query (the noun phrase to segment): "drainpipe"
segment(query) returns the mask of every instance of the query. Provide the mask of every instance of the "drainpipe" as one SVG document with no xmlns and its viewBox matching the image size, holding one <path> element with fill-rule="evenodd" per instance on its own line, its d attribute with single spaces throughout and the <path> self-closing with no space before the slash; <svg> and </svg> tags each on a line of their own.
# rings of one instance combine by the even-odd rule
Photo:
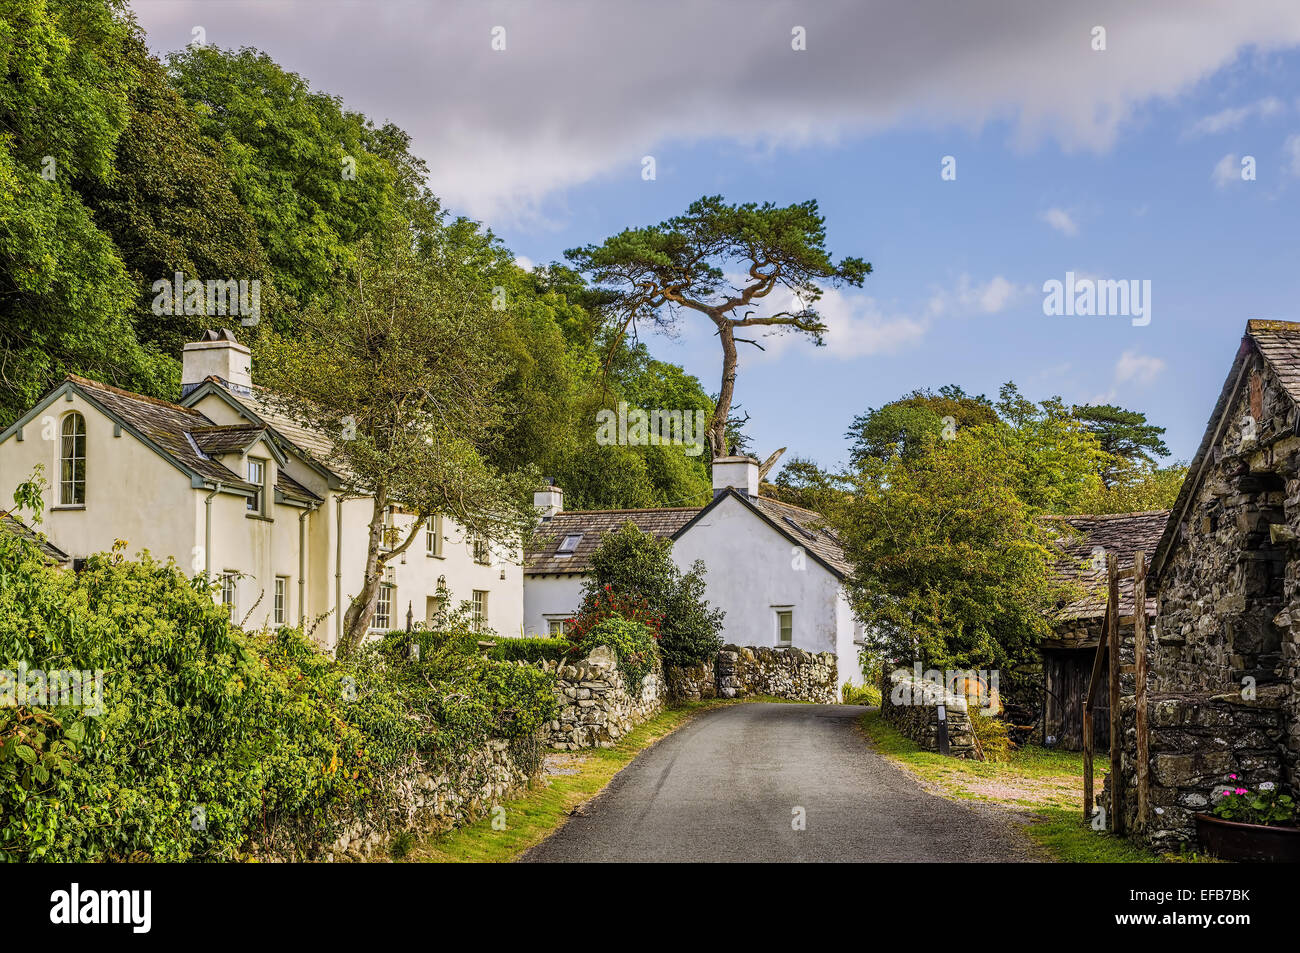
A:
<svg viewBox="0 0 1300 953">
<path fill-rule="evenodd" d="M 204 546 L 205 566 L 204 570 L 206 581 L 210 583 L 212 578 L 211 570 L 212 566 L 211 554 L 212 550 L 212 513 L 211 506 L 213 498 L 222 490 L 222 484 L 218 481 L 211 492 L 204 499 L 205 511 L 205 542 Z"/>
<path fill-rule="evenodd" d="M 336 496 L 336 571 L 335 575 L 336 587 L 336 647 L 341 641 L 343 633 L 342 582 L 343 532 L 343 517 L 342 496 Z"/>
<path fill-rule="evenodd" d="M 298 587 L 300 614 L 300 627 L 305 626 L 305 616 L 306 604 L 305 600 L 306 544 L 306 520 L 317 508 L 314 504 L 299 515 L 299 574 Z"/>
</svg>

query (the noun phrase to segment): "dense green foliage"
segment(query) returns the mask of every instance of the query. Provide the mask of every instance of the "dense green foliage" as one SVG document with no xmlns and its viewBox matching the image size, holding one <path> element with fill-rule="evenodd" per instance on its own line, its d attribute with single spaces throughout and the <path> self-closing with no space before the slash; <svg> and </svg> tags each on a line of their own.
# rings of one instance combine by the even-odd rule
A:
<svg viewBox="0 0 1300 953">
<path fill-rule="evenodd" d="M 329 842 L 338 822 L 356 813 L 384 815 L 393 801 L 395 778 L 417 766 L 453 766 L 490 736 L 510 738 L 526 752 L 536 728 L 553 715 L 552 679 L 534 667 L 492 660 L 447 645 L 412 662 L 399 638 L 384 640 L 346 666 L 325 657 L 294 629 L 259 635 L 238 631 L 203 586 L 146 556 L 136 563 L 113 554 L 92 557 L 79 575 L 51 569 L 30 543 L 0 533 L 0 669 L 102 670 L 102 713 L 29 697 L 0 708 L 0 855 L 7 859 L 102 860 L 135 858 L 159 860 L 226 859 L 242 856 L 253 836 L 275 831 L 308 853 Z"/>
<path fill-rule="evenodd" d="M 618 668 L 632 693 L 638 692 L 645 676 L 653 669 L 658 652 L 656 636 L 652 628 L 644 622 L 613 612 L 606 615 L 589 628 L 585 628 L 573 639 L 571 654 L 579 659 L 585 657 L 598 646 L 605 646 L 613 650 L 618 661 Z"/>
<path fill-rule="evenodd" d="M 658 621 L 659 648 L 666 665 L 689 666 L 714 657 L 722 645 L 720 633 L 724 616 L 722 609 L 711 608 L 705 596 L 705 567 L 699 560 L 684 574 L 671 558 L 672 541 L 643 532 L 631 521 L 605 536 L 591 558 L 592 570 L 584 586 L 583 610 L 602 604 L 611 592 L 627 602 L 644 605 L 649 615 Z"/>
</svg>

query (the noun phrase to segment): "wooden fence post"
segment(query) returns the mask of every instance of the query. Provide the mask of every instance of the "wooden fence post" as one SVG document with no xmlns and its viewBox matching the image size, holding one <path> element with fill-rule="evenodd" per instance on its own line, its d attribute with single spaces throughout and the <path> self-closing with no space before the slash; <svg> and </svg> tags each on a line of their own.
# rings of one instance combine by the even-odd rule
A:
<svg viewBox="0 0 1300 953">
<path fill-rule="evenodd" d="M 1122 643 L 1119 621 L 1119 577 L 1117 556 L 1110 552 L 1107 557 L 1108 593 L 1107 620 L 1109 632 L 1109 710 L 1110 749 L 1111 831 L 1117 835 L 1124 833 L 1123 786 L 1121 767 L 1121 752 L 1122 730 L 1119 706 L 1120 692 L 1121 647 Z"/>
<path fill-rule="evenodd" d="M 1149 800 L 1149 784 L 1148 715 L 1146 689 L 1148 667 L 1147 648 L 1146 591 L 1146 566 L 1144 553 L 1138 551 L 1135 555 L 1134 570 L 1135 708 L 1137 809 L 1136 826 L 1139 831 L 1145 829 L 1148 820 Z"/>
</svg>

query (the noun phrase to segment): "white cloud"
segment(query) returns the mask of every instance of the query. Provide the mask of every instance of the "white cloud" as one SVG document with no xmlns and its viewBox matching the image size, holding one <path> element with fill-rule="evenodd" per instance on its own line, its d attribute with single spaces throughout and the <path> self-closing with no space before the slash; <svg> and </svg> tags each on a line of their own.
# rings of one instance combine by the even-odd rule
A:
<svg viewBox="0 0 1300 953">
<path fill-rule="evenodd" d="M 1285 160 L 1285 171 L 1292 176 L 1300 177 L 1300 133 L 1289 135 L 1282 146 Z"/>
<path fill-rule="evenodd" d="M 535 266 L 534 261 L 529 257 L 522 255 L 516 255 L 514 259 L 514 264 L 526 271 L 532 271 Z"/>
<path fill-rule="evenodd" d="M 1125 350 L 1115 364 L 1114 375 L 1116 384 L 1132 383 L 1145 386 L 1154 382 L 1166 368 L 1166 362 L 1161 358 L 1142 355 L 1133 350 Z"/>
<path fill-rule="evenodd" d="M 1042 218 L 1050 227 L 1067 236 L 1074 236 L 1078 234 L 1078 225 L 1067 211 L 1054 207 L 1043 213 Z"/>
<path fill-rule="evenodd" d="M 1217 134 L 1237 128 L 1249 119 L 1257 117 L 1266 118 L 1277 115 L 1286 111 L 1286 104 L 1276 97 L 1269 96 L 1247 105 L 1229 108 L 1201 118 L 1184 134 L 1184 138 L 1192 138 L 1200 136 Z"/>
<path fill-rule="evenodd" d="M 1217 162 L 1210 177 L 1217 187 L 1224 188 L 1233 183 L 1242 181 L 1240 160 L 1236 153 L 1228 153 Z"/>
<path fill-rule="evenodd" d="M 968 0 L 959 4 L 773 0 L 741 16 L 727 0 L 626 0 L 619 3 L 329 4 L 325 15 L 317 0 L 259 3 L 177 1 L 138 3 L 136 13 L 156 51 L 170 51 L 187 44 L 193 23 L 203 22 L 209 41 L 227 48 L 253 45 L 355 109 L 406 128 L 430 169 L 429 186 L 457 210 L 498 222 L 542 217 L 561 190 L 602 177 L 617 177 L 633 187 L 655 188 L 639 179 L 641 156 L 656 154 L 661 180 L 670 175 L 668 161 L 679 147 L 712 138 L 760 149 L 829 142 L 900 126 L 977 129 L 992 121 L 1010 121 L 1014 143 L 1026 148 L 1051 139 L 1067 151 L 1107 151 L 1144 103 L 1171 100 L 1237 59 L 1246 47 L 1266 52 L 1300 45 L 1300 6 L 1292 0 L 1258 0 L 1234 5 L 1228 17 L 1219 4 L 1166 0 L 1096 0 L 1084 6 L 1028 0 Z M 1091 50 L 1091 29 L 1100 22 L 1108 29 L 1108 50 Z M 807 50 L 791 50 L 791 25 L 806 27 Z M 506 51 L 491 50 L 491 29 L 506 28 Z"/>
</svg>

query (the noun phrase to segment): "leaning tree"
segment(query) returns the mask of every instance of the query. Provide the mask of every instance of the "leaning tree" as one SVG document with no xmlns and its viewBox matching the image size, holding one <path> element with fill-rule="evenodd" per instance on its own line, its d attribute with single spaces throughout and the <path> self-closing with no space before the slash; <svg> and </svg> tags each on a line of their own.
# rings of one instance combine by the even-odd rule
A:
<svg viewBox="0 0 1300 953">
<path fill-rule="evenodd" d="M 815 199 L 781 208 L 772 203 L 727 205 L 720 196 L 706 196 L 691 204 L 685 213 L 654 226 L 626 230 L 598 244 L 565 252 L 574 265 L 612 294 L 621 337 L 641 319 L 662 330 L 673 329 L 684 308 L 701 313 L 715 325 L 723 356 L 722 382 L 707 434 L 714 456 L 728 454 L 726 431 L 736 379 L 737 343 L 761 344 L 736 335 L 737 328 L 762 327 L 805 334 L 820 346 L 827 328 L 816 308 L 824 283 L 861 286 L 872 265 L 852 256 L 835 264 L 825 247 L 825 227 Z M 790 304 L 763 309 L 764 299 L 781 288 L 791 294 Z"/>
</svg>

